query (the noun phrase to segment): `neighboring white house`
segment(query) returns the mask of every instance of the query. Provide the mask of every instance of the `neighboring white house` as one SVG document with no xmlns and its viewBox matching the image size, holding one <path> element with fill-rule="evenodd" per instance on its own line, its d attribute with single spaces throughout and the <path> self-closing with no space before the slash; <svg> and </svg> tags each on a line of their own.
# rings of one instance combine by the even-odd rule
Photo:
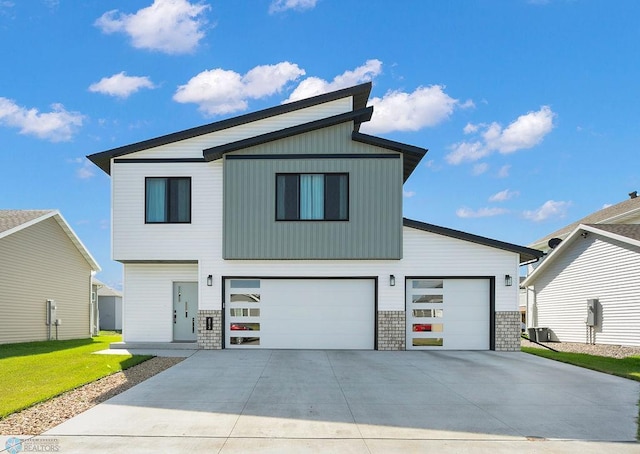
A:
<svg viewBox="0 0 640 454">
<path fill-rule="evenodd" d="M 370 120 L 374 108 L 366 106 L 371 88 L 368 83 L 102 152 L 88 157 L 112 178 L 112 257 L 124 265 L 123 333 L 125 344 L 145 343 L 192 342 L 203 348 L 442 349 L 518 350 L 520 329 L 517 276 L 519 264 L 542 256 L 537 250 L 402 218 L 402 188 L 427 150 L 361 133 L 360 124 Z"/>
<path fill-rule="evenodd" d="M 97 284 L 97 290 L 96 294 L 99 310 L 99 326 L 101 330 L 118 331 L 122 331 L 122 293 L 98 280 L 94 278 L 94 283 Z"/>
<path fill-rule="evenodd" d="M 529 326 L 548 327 L 553 341 L 640 346 L 640 224 L 579 224 L 522 283 L 529 295 Z"/>
<path fill-rule="evenodd" d="M 91 311 L 92 275 L 101 268 L 59 212 L 55 210 L 0 210 L 0 343 L 10 343 L 60 339 L 87 338 L 91 336 Z"/>
</svg>

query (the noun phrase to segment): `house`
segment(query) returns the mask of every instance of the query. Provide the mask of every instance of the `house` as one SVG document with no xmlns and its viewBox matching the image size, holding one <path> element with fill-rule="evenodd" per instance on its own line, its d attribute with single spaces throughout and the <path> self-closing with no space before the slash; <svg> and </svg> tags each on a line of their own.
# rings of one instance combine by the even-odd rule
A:
<svg viewBox="0 0 640 454">
<path fill-rule="evenodd" d="M 101 268 L 59 212 L 55 210 L 0 210 L 0 343 L 11 343 L 60 339 L 87 338 L 91 336 L 91 276 Z"/>
<path fill-rule="evenodd" d="M 551 341 L 640 346 L 640 301 L 638 297 L 640 293 L 640 200 L 634 192 L 628 200 L 599 211 L 545 238 L 559 238 L 549 243 L 553 246 L 547 256 L 536 268 L 532 270 L 522 284 L 527 293 L 528 327 L 548 327 Z M 544 238 L 534 244 L 539 247 L 544 243 Z"/>
<path fill-rule="evenodd" d="M 123 343 L 196 343 L 201 348 L 388 349 L 519 349 L 518 286 L 510 283 L 520 264 L 542 255 L 539 251 L 402 217 L 402 187 L 428 150 L 361 133 L 360 124 L 370 120 L 374 108 L 366 106 L 372 84 L 367 83 L 87 156 L 112 180 L 112 257 L 123 264 L 124 280 L 123 317 Z"/>
<path fill-rule="evenodd" d="M 118 331 L 122 331 L 122 293 L 119 291 L 103 283 L 96 279 L 93 280 L 97 285 L 96 297 L 99 309 L 99 324 L 100 330 Z"/>
</svg>

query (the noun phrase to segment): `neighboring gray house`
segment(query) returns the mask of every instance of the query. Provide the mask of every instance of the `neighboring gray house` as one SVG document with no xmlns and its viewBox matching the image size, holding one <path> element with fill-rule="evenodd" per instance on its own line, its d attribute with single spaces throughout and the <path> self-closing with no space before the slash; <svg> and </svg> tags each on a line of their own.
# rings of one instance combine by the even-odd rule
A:
<svg viewBox="0 0 640 454">
<path fill-rule="evenodd" d="M 640 224 L 582 224 L 575 228 L 523 282 L 523 287 L 527 288 L 529 300 L 529 326 L 549 327 L 553 341 L 640 346 Z"/>
<path fill-rule="evenodd" d="M 110 287 L 96 279 L 94 279 L 94 283 L 97 284 L 97 298 L 99 309 L 99 325 L 101 330 L 120 331 L 122 330 L 122 293 L 119 291 Z"/>
<path fill-rule="evenodd" d="M 0 343 L 10 343 L 60 339 L 87 338 L 91 336 L 91 276 L 101 268 L 58 211 L 54 210 L 0 210 Z"/>
<path fill-rule="evenodd" d="M 124 264 L 123 334 L 125 344 L 191 342 L 202 348 L 378 349 L 383 350 L 426 349 L 520 350 L 520 325 L 517 277 L 519 264 L 543 255 L 539 251 L 402 217 L 403 186 L 426 153 L 425 149 L 365 134 L 359 128 L 372 117 L 373 107 L 367 107 L 371 84 L 367 83 L 109 150 L 88 157 L 112 178 L 112 258 Z"/>
</svg>

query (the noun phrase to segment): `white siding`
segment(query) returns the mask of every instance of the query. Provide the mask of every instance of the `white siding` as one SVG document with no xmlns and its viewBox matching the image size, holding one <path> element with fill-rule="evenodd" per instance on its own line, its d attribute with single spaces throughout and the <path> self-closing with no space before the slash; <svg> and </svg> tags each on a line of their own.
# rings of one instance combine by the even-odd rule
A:
<svg viewBox="0 0 640 454">
<path fill-rule="evenodd" d="M 203 158 L 203 150 L 216 146 L 237 141 L 293 126 L 352 111 L 352 101 L 351 96 L 322 104 L 249 123 L 183 140 L 123 156 L 118 159 L 163 158 Z"/>
<path fill-rule="evenodd" d="M 534 310 L 537 315 L 537 326 L 550 327 L 558 340 L 565 342 L 587 342 L 587 328 L 585 322 L 587 311 L 587 299 L 598 298 L 602 308 L 601 326 L 596 328 L 596 342 L 603 344 L 627 345 L 640 346 L 640 264 L 640 249 L 632 246 L 590 233 L 585 240 L 579 237 L 563 251 L 535 281 L 535 305 Z"/>
<path fill-rule="evenodd" d="M 143 341 L 156 342 L 171 342 L 173 338 L 173 326 L 172 322 L 173 306 L 173 282 L 198 281 L 198 264 L 124 264 L 124 295 L 123 299 L 124 337 L 124 342 L 139 342 Z"/>
</svg>

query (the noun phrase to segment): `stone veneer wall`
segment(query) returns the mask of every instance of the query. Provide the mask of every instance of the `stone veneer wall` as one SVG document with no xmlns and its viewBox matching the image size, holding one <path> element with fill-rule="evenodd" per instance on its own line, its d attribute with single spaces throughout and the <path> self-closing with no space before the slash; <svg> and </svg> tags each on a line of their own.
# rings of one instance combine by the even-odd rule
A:
<svg viewBox="0 0 640 454">
<path fill-rule="evenodd" d="M 378 350 L 405 350 L 406 331 L 406 320 L 404 311 L 378 311 L 378 327 L 377 340 L 378 344 L 377 346 Z"/>
<path fill-rule="evenodd" d="M 222 310 L 198 310 L 198 347 L 202 349 L 222 349 Z M 206 330 L 206 317 L 213 317 L 213 330 Z"/>
<path fill-rule="evenodd" d="M 521 345 L 521 316 L 519 311 L 495 312 L 495 351 L 520 351 Z"/>
</svg>

